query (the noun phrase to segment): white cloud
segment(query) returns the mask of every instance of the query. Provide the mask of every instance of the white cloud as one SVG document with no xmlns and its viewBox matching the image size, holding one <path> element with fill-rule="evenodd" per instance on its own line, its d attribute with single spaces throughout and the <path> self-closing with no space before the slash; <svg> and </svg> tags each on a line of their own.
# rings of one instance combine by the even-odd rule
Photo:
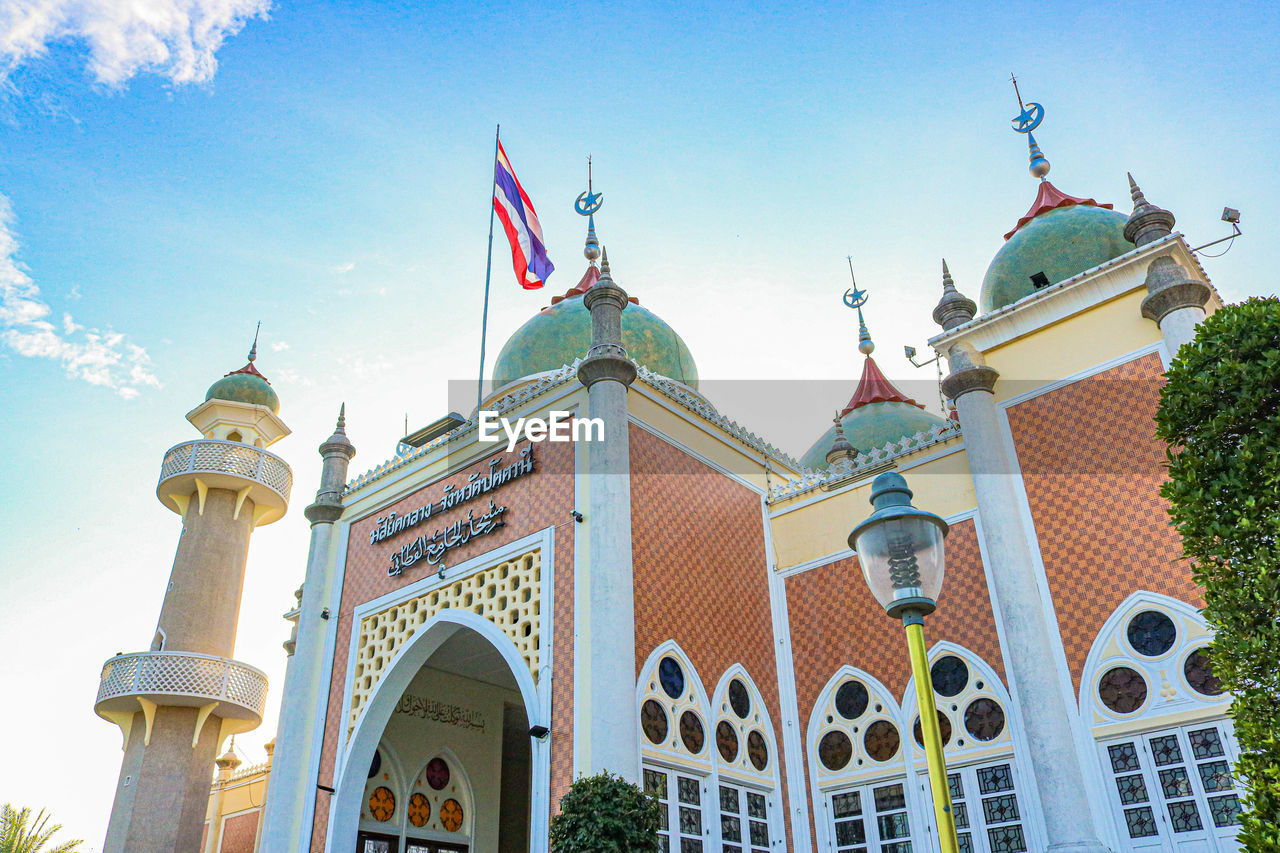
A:
<svg viewBox="0 0 1280 853">
<path fill-rule="evenodd" d="M 289 350 L 290 346 L 287 342 L 282 340 L 271 344 L 271 348 L 272 352 L 279 352 Z"/>
<path fill-rule="evenodd" d="M 338 265 L 330 268 L 332 273 L 339 274 L 344 274 L 353 270 L 356 266 L 354 262 L 349 262 L 344 264 Z"/>
<path fill-rule="evenodd" d="M 217 69 L 216 53 L 228 36 L 236 35 L 251 18 L 266 17 L 272 0 L 8 0 L 0 5 L 0 81 L 26 61 L 43 56 L 53 41 L 78 40 L 87 47 L 89 69 L 98 81 L 117 88 L 139 72 L 155 72 L 178 84 L 209 81 Z"/>
<path fill-rule="evenodd" d="M 111 388 L 126 400 L 136 397 L 144 387 L 160 387 L 159 379 L 151 372 L 151 360 L 145 349 L 128 342 L 123 334 L 110 330 L 87 329 L 73 319 L 70 313 L 63 313 L 61 330 L 47 319 L 53 310 L 42 300 L 39 288 L 16 260 L 19 246 L 11 228 L 14 217 L 8 199 L 0 194 L 0 343 L 21 356 L 59 361 L 68 375 L 95 385 Z"/>
</svg>

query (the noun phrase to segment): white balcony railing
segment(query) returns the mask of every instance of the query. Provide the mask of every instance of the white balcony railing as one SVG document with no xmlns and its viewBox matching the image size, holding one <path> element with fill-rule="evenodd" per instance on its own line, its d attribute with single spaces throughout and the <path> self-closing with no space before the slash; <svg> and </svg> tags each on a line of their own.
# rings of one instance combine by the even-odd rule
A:
<svg viewBox="0 0 1280 853">
<path fill-rule="evenodd" d="M 215 700 L 225 704 L 218 712 L 219 716 L 261 719 L 267 695 L 267 679 L 264 672 L 232 659 L 194 653 L 157 651 L 119 655 L 108 660 L 103 668 L 95 706 L 99 712 L 114 710 L 123 702 L 125 707 L 136 710 L 135 697 L 142 697 L 161 705 L 204 705 Z"/>
<path fill-rule="evenodd" d="M 176 445 L 165 453 L 156 494 L 166 506 L 180 513 L 185 511 L 184 506 L 170 499 L 179 494 L 184 497 L 194 491 L 199 480 L 210 488 L 228 488 L 236 492 L 249 485 L 251 499 L 263 510 L 256 523 L 265 524 L 282 517 L 287 508 L 292 485 L 292 471 L 283 459 L 261 448 L 238 442 L 210 439 L 199 439 Z"/>
</svg>

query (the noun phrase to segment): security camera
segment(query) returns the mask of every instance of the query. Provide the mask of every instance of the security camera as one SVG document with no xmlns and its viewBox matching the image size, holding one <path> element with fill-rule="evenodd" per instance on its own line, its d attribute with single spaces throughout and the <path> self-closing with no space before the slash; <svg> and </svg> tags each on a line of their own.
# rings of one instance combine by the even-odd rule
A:
<svg viewBox="0 0 1280 853">
<path fill-rule="evenodd" d="M 1224 207 L 1221 218 L 1225 222 L 1233 224 L 1239 223 L 1240 219 L 1240 213 L 1238 210 L 1228 207 Z"/>
</svg>

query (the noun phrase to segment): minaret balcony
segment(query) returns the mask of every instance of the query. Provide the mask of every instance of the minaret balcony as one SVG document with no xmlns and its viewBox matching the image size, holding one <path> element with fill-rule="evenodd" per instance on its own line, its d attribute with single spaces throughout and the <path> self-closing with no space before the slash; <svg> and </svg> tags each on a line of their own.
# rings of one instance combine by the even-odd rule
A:
<svg viewBox="0 0 1280 853">
<path fill-rule="evenodd" d="M 283 459 L 261 448 L 239 442 L 210 439 L 200 439 L 176 445 L 165 453 L 157 489 L 157 496 L 163 505 L 183 516 L 194 495 L 202 513 L 208 489 L 226 489 L 237 493 L 235 512 L 237 519 L 247 497 L 253 501 L 255 526 L 274 522 L 285 515 L 292 484 L 292 471 Z"/>
<path fill-rule="evenodd" d="M 195 738 L 206 718 L 212 713 L 223 720 L 223 734 L 252 730 L 261 723 L 267 695 L 267 677 L 261 670 L 231 659 L 181 651 L 149 651 L 115 656 L 104 664 L 94 709 L 98 715 L 121 726 L 127 737 L 134 715 L 141 710 L 145 715 L 148 741 L 156 707 L 180 706 L 199 709 Z"/>
</svg>

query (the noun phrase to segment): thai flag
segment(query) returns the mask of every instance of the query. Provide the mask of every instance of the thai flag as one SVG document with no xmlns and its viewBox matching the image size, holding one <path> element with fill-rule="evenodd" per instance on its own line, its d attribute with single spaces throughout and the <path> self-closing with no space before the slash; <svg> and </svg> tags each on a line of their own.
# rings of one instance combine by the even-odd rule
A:
<svg viewBox="0 0 1280 853">
<path fill-rule="evenodd" d="M 540 289 L 554 268 L 547 255 L 539 221 L 530 200 L 516 177 L 503 147 L 499 141 L 495 166 L 494 209 L 504 228 L 512 250 L 514 269 L 518 283 L 526 290 Z"/>
</svg>

